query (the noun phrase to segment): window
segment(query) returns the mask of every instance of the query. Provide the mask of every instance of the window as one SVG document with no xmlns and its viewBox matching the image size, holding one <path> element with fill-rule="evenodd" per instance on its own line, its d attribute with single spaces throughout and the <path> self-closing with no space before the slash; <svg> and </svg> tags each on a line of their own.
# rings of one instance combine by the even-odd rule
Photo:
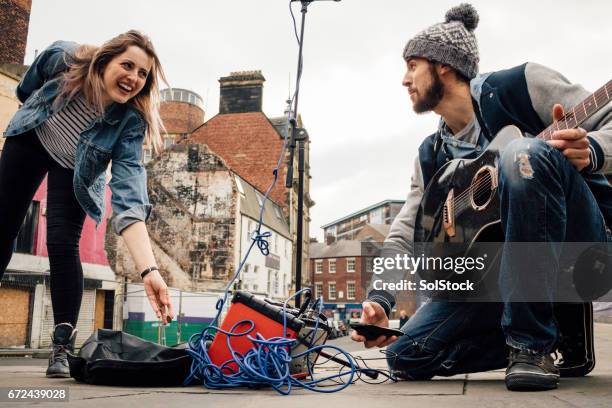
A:
<svg viewBox="0 0 612 408">
<path fill-rule="evenodd" d="M 248 264 L 244 264 L 243 269 L 243 273 L 248 274 L 250 269 L 250 265 Z"/>
<path fill-rule="evenodd" d="M 240 194 L 243 196 L 245 195 L 244 190 L 244 189 L 240 180 L 236 175 L 235 179 L 237 188 Z"/>
<path fill-rule="evenodd" d="M 329 259 L 328 262 L 329 269 L 329 273 L 336 273 L 336 260 L 334 259 Z"/>
<path fill-rule="evenodd" d="M 274 294 L 278 295 L 279 294 L 279 280 L 278 271 L 274 272 L 274 284 L 273 282 L 274 288 Z"/>
<path fill-rule="evenodd" d="M 315 299 L 318 299 L 321 295 L 322 297 L 323 285 L 322 283 L 315 283 L 315 287 L 314 289 L 315 291 L 314 296 L 315 294 Z"/>
<path fill-rule="evenodd" d="M 247 241 L 250 241 L 251 239 L 251 235 L 253 231 L 253 224 L 251 220 L 249 220 L 248 223 L 248 228 L 246 232 Z"/>
<path fill-rule="evenodd" d="M 328 294 L 329 300 L 335 300 L 336 298 L 336 283 L 334 282 L 329 282 L 328 285 Z"/>
<path fill-rule="evenodd" d="M 253 291 L 257 291 L 258 289 L 258 284 L 253 284 L 252 288 L 253 286 Z"/>
<path fill-rule="evenodd" d="M 284 296 L 286 296 L 286 290 L 288 289 L 287 280 L 287 276 L 284 272 L 283 274 L 283 278 L 282 293 L 280 293 Z"/>
<path fill-rule="evenodd" d="M 355 258 L 347 258 L 347 272 L 355 272 Z"/>
<path fill-rule="evenodd" d="M 164 138 L 164 149 L 168 149 L 169 148 L 174 144 L 174 141 L 172 136 L 168 136 Z"/>
<path fill-rule="evenodd" d="M 272 295 L 273 285 L 273 271 L 270 269 L 268 269 L 267 277 L 268 276 L 267 294 L 270 296 Z"/>
<path fill-rule="evenodd" d="M 253 269 L 253 274 L 256 275 L 258 274 L 259 266 L 255 265 Z"/>
<path fill-rule="evenodd" d="M 324 271 L 323 270 L 322 260 L 315 260 L 315 272 L 316 274 L 320 274 Z"/>
<path fill-rule="evenodd" d="M 354 300 L 355 298 L 355 282 L 353 282 L 349 281 L 348 283 L 347 281 L 347 299 L 350 300 Z"/>
</svg>

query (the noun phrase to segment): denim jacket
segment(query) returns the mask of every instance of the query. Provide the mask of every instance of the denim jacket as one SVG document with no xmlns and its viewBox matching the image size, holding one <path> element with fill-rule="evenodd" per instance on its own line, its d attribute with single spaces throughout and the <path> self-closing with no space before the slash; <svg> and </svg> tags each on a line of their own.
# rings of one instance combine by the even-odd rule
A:
<svg viewBox="0 0 612 408">
<path fill-rule="evenodd" d="M 91 122 L 81 134 L 77 146 L 73 184 L 75 196 L 83 209 L 96 223 L 100 223 L 105 212 L 105 201 L 106 169 L 112 160 L 110 187 L 112 194 L 111 203 L 113 211 L 112 228 L 119 235 L 123 229 L 135 222 L 148 220 L 152 207 L 149 202 L 147 192 L 146 173 L 142 163 L 142 146 L 146 124 L 140 113 L 129 105 L 113 103 L 102 116 Z M 16 90 L 17 97 L 23 104 L 11 120 L 4 133 L 4 137 L 17 137 L 39 126 L 57 110 L 62 109 L 65 102 L 56 107 L 53 103 L 60 90 L 61 73 L 68 68 L 67 61 L 73 54 L 78 45 L 72 42 L 56 41 L 38 56 L 23 77 Z"/>
</svg>

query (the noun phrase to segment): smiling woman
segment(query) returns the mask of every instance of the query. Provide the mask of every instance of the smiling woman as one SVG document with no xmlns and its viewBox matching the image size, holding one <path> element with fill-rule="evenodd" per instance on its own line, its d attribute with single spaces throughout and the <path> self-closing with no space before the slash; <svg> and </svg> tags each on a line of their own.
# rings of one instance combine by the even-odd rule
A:
<svg viewBox="0 0 612 408">
<path fill-rule="evenodd" d="M 146 176 L 142 161 L 142 146 L 144 141 L 158 148 L 161 144 L 160 131 L 158 77 L 166 82 L 160 63 L 150 40 L 138 31 L 128 31 L 97 47 L 62 41 L 55 42 L 39 55 L 25 74 L 17 88 L 17 96 L 23 104 L 11 120 L 5 132 L 6 141 L 0 159 L 0 280 L 11 258 L 14 241 L 33 196 L 44 177 L 48 174 L 47 223 L 47 244 L 50 266 L 51 294 L 55 325 L 52 336 L 53 351 L 49 360 L 48 377 L 70 377 L 66 354 L 72 350 L 76 336 L 76 325 L 83 293 L 83 274 L 79 256 L 79 241 L 86 214 L 99 224 L 104 216 L 106 169 L 112 161 L 110 187 L 112 194 L 113 230 L 123 237 L 143 280 L 146 292 L 152 307 L 158 316 L 168 322 L 174 317 L 165 282 L 156 265 L 145 223 L 151 212 L 151 206 L 147 197 Z"/>
</svg>

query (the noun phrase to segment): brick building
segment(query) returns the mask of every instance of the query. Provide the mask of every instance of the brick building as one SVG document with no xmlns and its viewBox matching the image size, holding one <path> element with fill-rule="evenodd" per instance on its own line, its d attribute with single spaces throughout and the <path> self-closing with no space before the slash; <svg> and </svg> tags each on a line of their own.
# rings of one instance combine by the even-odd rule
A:
<svg viewBox="0 0 612 408">
<path fill-rule="evenodd" d="M 163 139 L 163 148 L 166 149 L 186 139 L 193 131 L 204 123 L 205 116 L 203 98 L 195 92 L 189 90 L 178 88 L 168 88 L 160 91 L 162 101 L 160 107 L 160 113 L 165 129 L 165 133 Z M 148 163 L 151 159 L 153 155 L 151 146 L 145 146 L 143 162 Z"/>
<path fill-rule="evenodd" d="M 229 167 L 260 191 L 266 191 L 272 179 L 272 172 L 281 153 L 286 130 L 284 125 L 287 121 L 287 117 L 269 118 L 262 112 L 263 88 L 264 78 L 260 71 L 248 71 L 244 72 L 233 72 L 229 76 L 220 78 L 220 94 L 219 113 L 194 131 L 189 137 L 190 141 L 205 144 L 225 161 Z M 297 217 L 297 182 L 290 192 L 284 186 L 287 171 L 286 166 L 282 166 L 278 175 L 278 182 L 270 194 L 271 199 L 281 206 L 291 226 L 293 242 L 297 242 L 295 231 L 295 221 Z M 304 285 L 308 285 L 309 212 L 314 203 L 309 196 L 309 143 L 305 145 L 305 169 L 303 232 L 302 240 L 303 250 L 302 278 Z M 297 180 L 297 160 L 294 161 L 294 175 Z M 302 127 L 301 120 L 298 126 Z"/>
<path fill-rule="evenodd" d="M 405 200 L 385 200 L 355 212 L 322 226 L 324 232 L 325 242 L 329 243 L 342 240 L 352 240 L 357 239 L 357 235 L 366 224 L 391 224 L 404 204 Z"/>
<path fill-rule="evenodd" d="M 329 245 L 321 243 L 312 243 L 309 258 L 313 291 L 316 297 L 322 296 L 326 313 L 336 320 L 346 320 L 355 313 L 359 314 L 362 308 L 361 304 L 365 299 L 367 287 L 371 273 L 367 273 L 365 259 L 362 255 L 361 242 L 353 240 L 342 240 Z"/>
</svg>

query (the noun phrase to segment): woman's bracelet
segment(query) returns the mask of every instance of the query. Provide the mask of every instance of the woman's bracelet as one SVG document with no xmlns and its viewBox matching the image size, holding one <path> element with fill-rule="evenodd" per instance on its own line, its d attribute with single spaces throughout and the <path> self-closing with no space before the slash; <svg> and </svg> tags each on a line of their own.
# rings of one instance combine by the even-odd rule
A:
<svg viewBox="0 0 612 408">
<path fill-rule="evenodd" d="M 152 266 L 147 268 L 140 273 L 141 279 L 142 279 L 151 272 L 156 270 L 159 271 L 159 268 L 156 266 Z"/>
</svg>

